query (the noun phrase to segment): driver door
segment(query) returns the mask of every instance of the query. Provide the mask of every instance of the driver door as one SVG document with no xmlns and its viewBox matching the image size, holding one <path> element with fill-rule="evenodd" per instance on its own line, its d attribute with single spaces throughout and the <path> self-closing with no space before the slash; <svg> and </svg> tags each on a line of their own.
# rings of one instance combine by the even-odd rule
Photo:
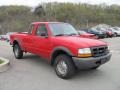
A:
<svg viewBox="0 0 120 90">
<path fill-rule="evenodd" d="M 36 32 L 35 30 L 35 35 L 33 36 L 34 44 L 33 42 L 34 46 L 34 52 L 38 55 L 42 56 L 43 57 L 49 57 L 50 52 L 51 50 L 51 46 L 52 46 L 50 38 L 48 34 L 48 31 L 45 24 L 39 24 L 37 27 Z"/>
</svg>

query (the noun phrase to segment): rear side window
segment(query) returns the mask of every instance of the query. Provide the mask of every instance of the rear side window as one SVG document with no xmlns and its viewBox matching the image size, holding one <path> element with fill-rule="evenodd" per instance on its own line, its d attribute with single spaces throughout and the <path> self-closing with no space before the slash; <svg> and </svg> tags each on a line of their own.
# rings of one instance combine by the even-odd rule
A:
<svg viewBox="0 0 120 90">
<path fill-rule="evenodd" d="M 31 34 L 32 34 L 32 32 L 34 27 L 35 26 L 31 25 L 29 27 L 28 33 Z"/>
<path fill-rule="evenodd" d="M 36 33 L 37 36 L 42 36 L 43 32 L 44 33 L 47 35 L 47 30 L 45 24 L 42 24 L 38 26 Z"/>
</svg>

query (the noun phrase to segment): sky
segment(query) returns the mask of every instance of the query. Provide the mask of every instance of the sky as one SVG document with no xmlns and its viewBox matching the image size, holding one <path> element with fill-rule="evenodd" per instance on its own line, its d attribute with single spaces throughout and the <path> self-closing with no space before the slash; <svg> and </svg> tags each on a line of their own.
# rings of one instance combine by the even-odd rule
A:
<svg viewBox="0 0 120 90">
<path fill-rule="evenodd" d="M 23 5 L 32 6 L 36 6 L 40 4 L 40 3 L 47 2 L 68 2 L 79 3 L 79 2 L 83 3 L 96 4 L 100 4 L 105 3 L 109 5 L 114 4 L 119 4 L 120 6 L 120 0 L 1 0 L 0 2 L 0 6 L 3 5 Z"/>
</svg>

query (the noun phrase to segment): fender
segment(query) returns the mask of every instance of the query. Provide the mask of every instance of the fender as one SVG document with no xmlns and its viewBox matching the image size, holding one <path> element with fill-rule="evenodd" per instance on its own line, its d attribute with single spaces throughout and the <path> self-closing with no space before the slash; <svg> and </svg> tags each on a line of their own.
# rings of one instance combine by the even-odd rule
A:
<svg viewBox="0 0 120 90">
<path fill-rule="evenodd" d="M 51 64 L 53 64 L 54 58 L 55 57 L 53 57 L 56 52 L 58 51 L 62 51 L 66 53 L 71 56 L 74 56 L 72 52 L 67 48 L 62 46 L 57 46 L 59 47 L 56 47 L 53 49 L 51 54 L 50 57 Z"/>
<path fill-rule="evenodd" d="M 16 37 L 13 41 L 12 47 L 13 46 L 15 41 L 18 43 L 22 50 L 23 50 L 21 43 L 22 42 L 18 39 Z"/>
</svg>

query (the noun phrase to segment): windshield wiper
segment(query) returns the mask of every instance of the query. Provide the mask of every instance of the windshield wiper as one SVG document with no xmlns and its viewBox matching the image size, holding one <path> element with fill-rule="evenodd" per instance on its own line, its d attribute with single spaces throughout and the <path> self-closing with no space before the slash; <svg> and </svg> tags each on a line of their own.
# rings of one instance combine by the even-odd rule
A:
<svg viewBox="0 0 120 90">
<path fill-rule="evenodd" d="M 69 34 L 56 34 L 58 35 L 54 35 L 57 36 L 64 36 Z"/>
<path fill-rule="evenodd" d="M 78 35 L 76 33 L 73 33 L 69 34 L 69 36 L 76 35 Z"/>
<path fill-rule="evenodd" d="M 54 36 L 67 36 L 78 35 L 76 33 L 72 33 L 70 34 L 58 34 Z"/>
</svg>

